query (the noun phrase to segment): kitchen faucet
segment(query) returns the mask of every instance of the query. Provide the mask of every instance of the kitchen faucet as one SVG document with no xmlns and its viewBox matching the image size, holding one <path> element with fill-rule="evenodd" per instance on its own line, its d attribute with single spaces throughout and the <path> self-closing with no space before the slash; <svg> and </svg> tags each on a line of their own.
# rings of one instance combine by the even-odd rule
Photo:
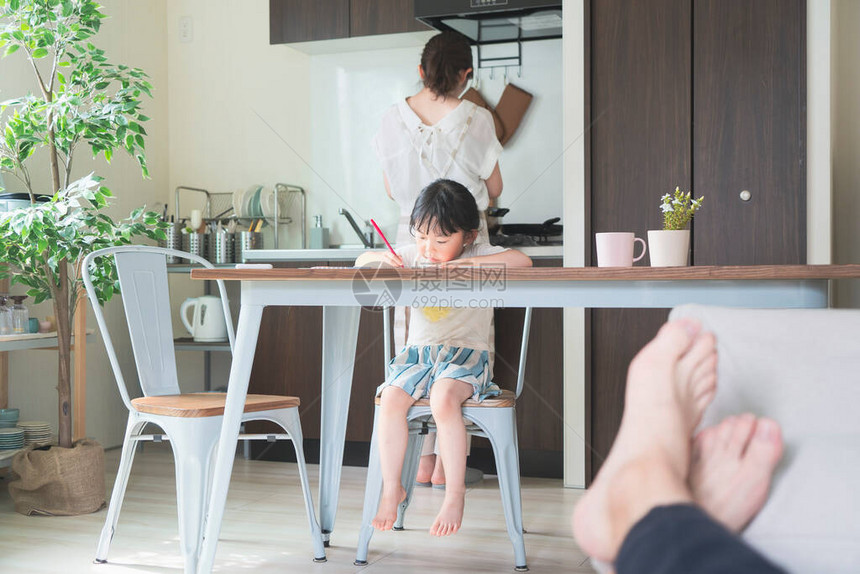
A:
<svg viewBox="0 0 860 574">
<path fill-rule="evenodd" d="M 343 208 L 339 208 L 339 214 L 344 215 L 357 235 L 360 239 L 363 245 L 367 248 L 375 248 L 373 231 L 370 227 L 369 223 L 365 222 L 366 231 L 362 232 L 362 231 L 350 212 Z"/>
</svg>

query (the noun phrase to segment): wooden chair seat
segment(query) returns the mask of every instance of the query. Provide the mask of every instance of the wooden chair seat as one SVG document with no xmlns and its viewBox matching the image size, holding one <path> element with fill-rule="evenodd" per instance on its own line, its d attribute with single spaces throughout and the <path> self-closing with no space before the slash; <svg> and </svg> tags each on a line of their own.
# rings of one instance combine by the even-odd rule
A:
<svg viewBox="0 0 860 574">
<path fill-rule="evenodd" d="M 515 407 L 516 399 L 516 394 L 512 391 L 503 389 L 500 395 L 493 397 L 489 397 L 480 402 L 470 399 L 465 401 L 462 406 L 467 407 L 498 408 L 510 408 Z M 430 406 L 430 399 L 419 399 L 412 406 Z M 380 402 L 380 396 L 375 397 L 375 405 L 379 406 Z"/>
<path fill-rule="evenodd" d="M 153 396 L 136 398 L 131 401 L 135 409 L 140 412 L 164 416 L 189 418 L 219 416 L 224 414 L 226 397 L 226 393 L 188 393 L 190 394 Z M 300 406 L 300 398 L 290 396 L 265 395 L 248 394 L 246 398 L 244 412 L 247 413 L 296 407 Z"/>
</svg>

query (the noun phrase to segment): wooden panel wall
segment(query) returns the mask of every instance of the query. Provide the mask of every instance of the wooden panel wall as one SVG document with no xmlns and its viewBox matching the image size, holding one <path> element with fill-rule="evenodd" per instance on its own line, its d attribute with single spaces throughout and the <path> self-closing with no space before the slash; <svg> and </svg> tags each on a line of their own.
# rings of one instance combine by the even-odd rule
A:
<svg viewBox="0 0 860 574">
<path fill-rule="evenodd" d="M 679 186 L 705 198 L 704 207 L 694 226 L 694 263 L 699 264 L 783 264 L 806 262 L 805 123 L 805 2 L 801 0 L 757 0 L 753 2 L 718 0 L 593 0 L 587 4 L 589 19 L 587 114 L 589 119 L 587 202 L 590 218 L 587 241 L 594 262 L 593 233 L 604 231 L 633 231 L 644 237 L 647 230 L 661 228 L 660 197 Z M 596 474 L 615 437 L 623 408 L 626 369 L 632 356 L 651 338 L 668 314 L 661 310 L 594 310 L 590 316 L 590 368 L 586 441 L 590 449 L 586 465 L 587 481 Z M 740 191 L 750 190 L 751 201 L 740 201 Z"/>
<path fill-rule="evenodd" d="M 789 264 L 806 262 L 805 142 L 806 138 L 805 77 L 805 2 L 801 0 L 757 0 L 753 2 L 729 2 L 718 0 L 695 0 L 693 14 L 694 43 L 693 182 L 695 193 L 706 197 L 702 215 L 696 223 L 696 263 L 701 264 Z M 748 189 L 752 198 L 743 202 L 738 195 Z"/>
<path fill-rule="evenodd" d="M 659 197 L 678 186 L 688 187 L 691 180 L 690 144 L 691 86 L 691 8 L 689 0 L 594 0 L 591 4 L 590 144 L 591 148 L 590 173 L 591 231 L 588 244 L 592 245 L 591 260 L 596 261 L 592 238 L 596 232 L 631 231 L 644 238 L 648 229 L 660 229 Z M 666 318 L 666 310 L 591 310 L 590 381 L 590 424 L 587 430 L 587 468 L 595 474 L 609 451 L 620 423 L 627 365 L 632 357 L 653 335 Z"/>
</svg>

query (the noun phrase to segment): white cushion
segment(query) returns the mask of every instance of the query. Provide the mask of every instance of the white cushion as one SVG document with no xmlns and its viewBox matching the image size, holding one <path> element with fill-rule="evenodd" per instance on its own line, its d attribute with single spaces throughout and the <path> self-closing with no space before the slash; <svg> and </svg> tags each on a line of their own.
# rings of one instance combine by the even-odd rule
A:
<svg viewBox="0 0 860 574">
<path fill-rule="evenodd" d="M 747 412 L 775 419 L 782 426 L 786 452 L 777 470 L 768 503 L 743 534 L 744 539 L 790 572 L 860 573 L 860 490 L 857 485 L 860 474 L 860 310 L 756 310 L 687 305 L 674 309 L 669 318 L 694 317 L 716 335 L 719 358 L 717 396 L 705 414 L 702 426 L 713 425 L 729 415 Z"/>
</svg>

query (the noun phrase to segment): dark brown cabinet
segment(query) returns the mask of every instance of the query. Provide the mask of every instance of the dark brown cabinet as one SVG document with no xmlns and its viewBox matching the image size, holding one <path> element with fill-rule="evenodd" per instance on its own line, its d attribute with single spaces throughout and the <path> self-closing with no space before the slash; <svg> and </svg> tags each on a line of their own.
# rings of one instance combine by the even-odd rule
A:
<svg viewBox="0 0 860 574">
<path fill-rule="evenodd" d="M 592 238 L 597 231 L 633 231 L 643 237 L 648 229 L 661 229 L 660 197 L 678 186 L 706 199 L 694 228 L 694 264 L 804 264 L 806 245 L 805 136 L 805 1 L 801 0 L 758 0 L 751 2 L 716 0 L 591 0 L 587 4 L 589 28 L 586 87 L 587 161 L 588 263 L 596 262 Z M 667 310 L 592 310 L 589 315 L 589 368 L 586 479 L 590 481 L 607 454 L 620 424 L 626 369 L 632 356 L 651 338 L 667 316 Z M 739 196 L 744 189 L 751 194 L 747 202 Z"/>
<path fill-rule="evenodd" d="M 322 324 L 322 309 L 318 307 L 269 307 L 264 310 L 249 388 L 250 393 L 291 395 L 300 397 L 301 405 L 299 409 L 308 459 L 317 461 L 320 424 L 320 403 Z M 522 475 L 527 476 L 546 476 L 561 477 L 563 462 L 562 448 L 563 430 L 562 311 L 558 309 L 535 309 L 533 314 L 528 357 L 523 392 L 517 404 L 518 432 Z M 347 464 L 366 464 L 372 430 L 375 389 L 384 379 L 383 317 L 380 311 L 362 309 L 360 322 L 347 428 L 345 457 Z M 502 388 L 515 389 L 522 331 L 523 309 L 497 309 L 496 314 L 496 346 L 495 379 Z M 475 438 L 469 465 L 493 472 L 494 459 L 488 440 Z M 255 455 L 265 459 L 290 460 L 292 446 L 287 443 L 253 445 Z M 248 424 L 248 432 L 272 432 L 277 429 L 268 422 Z M 534 260 L 536 266 L 561 266 L 561 259 Z M 327 264 L 323 262 L 302 262 L 277 265 L 288 267 L 303 267 Z"/>
<path fill-rule="evenodd" d="M 350 0 L 350 36 L 362 36 L 431 30 L 431 29 L 414 18 L 414 0 Z"/>
<path fill-rule="evenodd" d="M 413 0 L 270 0 L 269 6 L 270 18 L 270 44 L 292 43 L 372 35 L 428 30 L 429 28 L 414 19 Z"/>
<path fill-rule="evenodd" d="M 344 38 L 350 36 L 350 15 L 349 0 L 269 0 L 270 24 L 270 44 L 278 44 Z"/>
</svg>

